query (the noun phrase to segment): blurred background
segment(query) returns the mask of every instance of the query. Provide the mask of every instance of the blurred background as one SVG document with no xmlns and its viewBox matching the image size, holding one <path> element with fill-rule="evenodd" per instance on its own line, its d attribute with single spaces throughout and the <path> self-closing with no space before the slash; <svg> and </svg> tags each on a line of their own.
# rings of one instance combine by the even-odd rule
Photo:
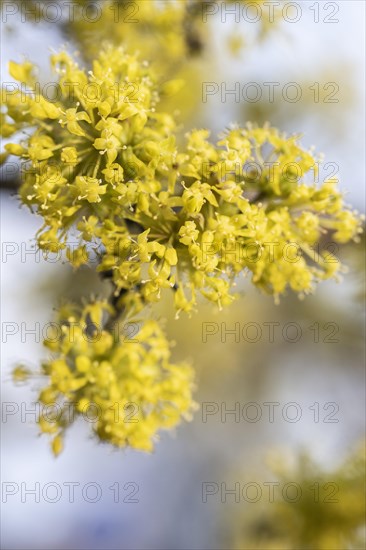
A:
<svg viewBox="0 0 366 550">
<path fill-rule="evenodd" d="M 364 341 L 364 244 L 342 246 L 338 253 L 349 269 L 342 283 L 321 283 L 316 294 L 303 300 L 285 296 L 277 306 L 242 277 L 238 282 L 239 300 L 220 314 L 204 303 L 193 317 L 175 320 L 169 294 L 151 313 L 165 323 L 169 338 L 175 340 L 174 359 L 190 358 L 197 372 L 196 411 L 192 422 L 181 425 L 174 433 L 163 433 L 153 454 L 114 451 L 90 437 L 90 427 L 81 419 L 67 434 L 65 451 L 56 459 L 51 455 L 47 438 L 38 437 L 35 401 L 40 384 L 14 385 L 10 372 L 19 362 L 36 367 L 44 356 L 39 328 L 50 322 L 52 310 L 62 299 L 108 293 L 107 283 L 101 283 L 91 268 L 83 267 L 76 273 L 65 262 L 47 262 L 35 250 L 32 238 L 41 221 L 19 205 L 16 195 L 17 178 L 4 166 L 2 176 L 1 202 L 2 278 L 2 364 L 2 548 L 7 549 L 318 549 L 365 548 L 364 433 L 365 400 Z M 115 22 L 109 12 L 91 23 L 91 17 L 72 21 L 60 2 L 62 18 L 52 23 L 52 11 L 45 11 L 46 2 L 2 2 L 1 72 L 3 82 L 11 82 L 6 63 L 27 58 L 40 64 L 40 82 L 50 82 L 48 55 L 66 45 L 69 51 L 81 50 L 86 61 L 107 37 L 135 44 L 144 56 L 161 55 L 161 70 L 166 79 L 186 79 L 177 96 L 166 100 L 167 107 L 180 111 L 181 134 L 194 127 L 211 128 L 213 136 L 231 123 L 269 122 L 284 131 L 301 133 L 304 146 L 314 145 L 331 165 L 320 170 L 320 177 L 328 177 L 335 168 L 348 203 L 364 212 L 365 185 L 364 32 L 365 3 L 357 1 L 324 2 L 298 2 L 302 12 L 298 20 L 290 11 L 276 17 L 276 25 L 262 19 L 254 24 L 241 13 L 239 22 L 222 12 L 223 5 L 234 10 L 237 3 L 210 3 L 211 17 L 198 10 L 189 29 L 167 24 L 164 18 L 165 2 L 139 1 L 139 21 L 132 24 Z M 259 101 L 227 94 L 201 95 L 206 82 L 231 90 L 254 82 L 263 92 Z M 282 92 L 288 83 L 296 83 L 302 93 L 298 102 L 286 101 Z M 268 82 L 276 83 L 273 101 L 268 101 Z M 22 18 L 23 3 L 32 14 Z M 35 335 L 24 332 L 36 328 Z"/>
</svg>

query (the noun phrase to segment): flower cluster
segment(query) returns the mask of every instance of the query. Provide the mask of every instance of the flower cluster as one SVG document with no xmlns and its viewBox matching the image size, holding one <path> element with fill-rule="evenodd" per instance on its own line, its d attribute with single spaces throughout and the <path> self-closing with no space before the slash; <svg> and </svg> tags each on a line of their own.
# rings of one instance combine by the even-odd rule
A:
<svg viewBox="0 0 366 550">
<path fill-rule="evenodd" d="M 160 173 L 168 174 L 168 167 L 156 162 L 165 150 L 167 158 L 171 157 L 172 141 L 171 134 L 174 128 L 174 121 L 170 115 L 156 112 L 156 105 L 159 99 L 157 88 L 147 62 L 140 63 L 135 56 L 126 55 L 121 48 L 113 49 L 108 48 L 100 54 L 91 71 L 82 70 L 74 60 L 65 53 L 52 56 L 51 61 L 59 76 L 55 96 L 53 100 L 36 92 L 25 94 L 20 88 L 10 92 L 3 89 L 3 96 L 6 107 L 2 132 L 5 138 L 26 128 L 37 128 L 30 137 L 18 143 L 10 143 L 5 146 L 6 153 L 20 156 L 24 164 L 23 183 L 20 194 L 23 202 L 30 206 L 36 205 L 45 220 L 46 233 L 41 232 L 39 238 L 40 247 L 45 249 L 63 245 L 61 234 L 84 214 L 94 214 L 99 220 L 108 218 L 108 207 L 112 208 L 114 201 L 127 203 L 129 194 L 134 196 L 132 184 L 126 193 L 127 184 L 121 188 L 121 183 L 144 179 L 139 189 L 141 195 L 146 199 L 156 186 L 154 181 Z M 31 90 L 34 80 L 34 66 L 28 62 L 21 64 L 11 62 L 10 74 Z"/>
<path fill-rule="evenodd" d="M 120 48 L 109 47 L 100 52 L 89 71 L 80 67 L 74 59 L 65 53 L 52 55 L 52 63 L 58 75 L 54 98 L 21 90 L 3 91 L 2 132 L 7 139 L 21 131 L 26 137 L 5 145 L 5 155 L 17 155 L 23 163 L 23 181 L 20 191 L 21 201 L 43 218 L 43 225 L 38 233 L 38 246 L 47 251 L 66 250 L 66 257 L 75 268 L 88 262 L 92 253 L 99 258 L 97 270 L 111 279 L 114 289 L 113 301 L 119 312 L 136 313 L 147 304 L 159 301 L 164 289 L 173 289 L 177 313 L 193 311 L 200 295 L 221 307 L 231 303 L 235 296 L 232 291 L 239 275 L 251 274 L 253 284 L 277 298 L 290 289 L 302 296 L 313 291 L 316 282 L 337 275 L 342 266 L 331 249 L 321 245 L 328 234 L 335 243 L 344 243 L 357 238 L 361 230 L 361 217 L 347 206 L 334 178 L 315 185 L 319 158 L 299 144 L 299 136 L 288 136 L 269 126 L 226 129 L 216 144 L 211 142 L 208 130 L 194 130 L 187 134 L 185 146 L 176 146 L 176 123 L 171 115 L 158 109 L 162 88 L 150 65 Z M 51 377 L 51 386 L 40 400 L 71 399 L 77 409 L 88 401 L 97 403 L 104 412 L 95 426 L 99 437 L 121 446 L 128 444 L 140 448 L 150 448 L 151 438 L 158 428 L 177 421 L 180 413 L 189 409 L 189 378 L 187 369 L 176 369 L 168 363 L 167 345 L 158 327 L 150 322 L 140 331 L 141 342 L 134 347 L 113 343 L 107 330 L 100 342 L 69 343 L 67 322 L 65 336 L 53 349 L 60 355 L 46 366 L 45 372 Z M 137 426 L 110 425 L 111 401 L 125 403 L 139 399 L 144 421 Z M 10 63 L 10 73 L 30 90 L 35 83 L 34 66 L 27 60 L 24 64 Z M 166 412 L 168 399 L 173 400 L 176 414 Z M 77 234 L 78 248 L 70 247 L 70 237 Z M 65 428 L 63 419 L 51 431 L 57 433 Z M 139 371 L 144 388 L 138 390 Z M 48 423 L 41 419 L 42 428 L 48 431 Z M 89 314 L 87 308 L 78 319 Z M 55 448 L 61 444 L 57 434 Z M 165 404 L 160 415 L 160 402 Z"/>
<path fill-rule="evenodd" d="M 77 417 L 82 417 L 89 422 L 99 439 L 119 447 L 128 447 L 151 452 L 158 430 L 175 427 L 182 418 L 189 419 L 192 408 L 192 387 L 193 373 L 191 367 L 186 363 L 174 364 L 170 362 L 170 348 L 163 332 L 157 322 L 150 320 L 141 323 L 140 330 L 133 337 L 128 337 L 119 322 L 115 324 L 113 330 L 108 330 L 105 320 L 115 313 L 107 302 L 96 301 L 81 308 L 68 304 L 61 308 L 58 319 L 45 342 L 45 346 L 52 352 L 53 357 L 44 363 L 42 369 L 48 380 L 48 385 L 40 392 L 39 400 L 43 406 L 39 419 L 39 425 L 42 432 L 52 435 L 52 447 L 55 454 L 60 452 L 65 431 Z"/>
<path fill-rule="evenodd" d="M 357 237 L 360 230 L 360 217 L 346 207 L 335 180 L 327 180 L 320 187 L 305 180 L 316 173 L 319 159 L 300 146 L 298 136 L 287 136 L 268 126 L 262 127 L 232 128 L 224 133 L 216 146 L 210 142 L 208 130 L 195 130 L 188 134 L 186 147 L 182 150 L 177 149 L 174 135 L 175 125 L 171 115 L 156 110 L 160 91 L 145 65 L 121 50 L 108 49 L 95 60 L 90 74 L 83 71 L 66 53 L 53 56 L 53 62 L 60 72 L 59 86 L 64 94 L 59 102 L 50 102 L 43 98 L 27 97 L 24 104 L 16 94 L 8 100 L 7 125 L 17 127 L 36 125 L 38 129 L 26 140 L 5 146 L 7 152 L 18 155 L 28 162 L 20 195 L 23 202 L 36 210 L 45 220 L 38 237 L 39 247 L 51 251 L 66 248 L 71 229 L 77 229 L 80 242 L 78 249 L 67 249 L 67 258 L 76 267 L 88 261 L 88 250 L 94 247 L 100 255 L 98 271 L 110 272 L 118 295 L 122 290 L 138 292 L 144 302 L 158 302 L 163 288 L 174 288 L 177 311 L 190 311 L 195 307 L 198 292 L 221 307 L 232 302 L 231 289 L 239 273 L 251 273 L 254 284 L 277 297 L 289 288 L 301 295 L 311 292 L 316 281 L 334 276 L 342 267 L 330 250 L 316 250 L 323 235 L 331 230 L 333 241 L 343 243 Z M 31 65 L 12 65 L 12 75 L 30 85 Z M 121 90 L 134 79 L 138 86 L 137 100 L 134 104 Z M 74 91 L 77 100 L 74 104 L 65 90 L 66 85 Z M 88 84 L 92 84 L 96 96 L 90 99 Z"/>
<path fill-rule="evenodd" d="M 333 276 L 342 268 L 332 250 L 322 250 L 317 246 L 327 231 L 332 231 L 332 240 L 339 244 L 357 237 L 360 231 L 360 217 L 346 207 L 335 180 L 326 180 L 321 187 L 305 181 L 316 174 L 319 160 L 299 145 L 297 136 L 287 136 L 270 127 L 256 128 L 250 127 L 243 129 L 235 128 L 225 133 L 215 148 L 208 140 L 209 134 L 205 131 L 194 132 L 189 136 L 187 152 L 180 170 L 186 181 L 182 199 L 186 220 L 179 230 L 180 240 L 190 258 L 190 267 L 194 268 L 191 280 L 194 286 L 200 288 L 213 285 L 219 280 L 221 296 L 217 296 L 218 288 L 214 286 L 214 292 L 204 294 L 220 304 L 231 301 L 226 292 L 230 281 L 240 272 L 250 272 L 255 285 L 277 297 L 289 287 L 302 295 L 312 291 L 316 282 Z"/>
</svg>

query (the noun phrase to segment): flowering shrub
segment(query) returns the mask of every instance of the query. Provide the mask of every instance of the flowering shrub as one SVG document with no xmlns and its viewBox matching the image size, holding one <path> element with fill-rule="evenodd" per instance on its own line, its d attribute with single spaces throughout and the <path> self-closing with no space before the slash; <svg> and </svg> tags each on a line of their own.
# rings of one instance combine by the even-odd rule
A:
<svg viewBox="0 0 366 550">
<path fill-rule="evenodd" d="M 71 403 L 77 415 L 92 403 L 100 413 L 93 429 L 100 439 L 116 445 L 151 450 L 153 437 L 159 429 L 174 426 L 192 410 L 192 371 L 187 365 L 171 365 L 169 347 L 160 327 L 151 321 L 143 323 L 136 344 L 113 339 L 114 323 L 137 314 L 148 304 L 159 301 L 163 289 L 172 289 L 177 313 L 195 310 L 200 295 L 222 308 L 234 299 L 233 287 L 239 274 L 250 274 L 254 285 L 277 298 L 289 288 L 302 296 L 313 291 L 317 282 L 337 275 L 343 267 L 331 252 L 317 247 L 323 235 L 331 230 L 334 241 L 343 243 L 356 238 L 360 231 L 361 218 L 346 205 L 335 180 L 326 180 L 320 187 L 314 183 L 319 157 L 301 147 L 298 136 L 288 136 L 267 125 L 227 128 L 214 144 L 207 130 L 197 129 L 187 134 L 184 145 L 177 147 L 177 124 L 172 114 L 159 109 L 159 101 L 176 83 L 163 83 L 151 65 L 119 46 L 108 45 L 96 55 L 90 67 L 83 68 L 65 51 L 51 56 L 51 64 L 57 75 L 57 92 L 52 100 L 35 89 L 35 68 L 31 62 L 10 63 L 10 74 L 29 90 L 3 91 L 2 136 L 22 136 L 6 145 L 3 160 L 10 154 L 20 157 L 23 167 L 23 182 L 19 192 L 22 202 L 44 219 L 37 237 L 39 248 L 51 252 L 65 250 L 67 260 L 76 268 L 89 262 L 91 253 L 98 255 L 98 271 L 113 282 L 113 293 L 109 304 L 96 302 L 61 315 L 62 335 L 57 341 L 44 343 L 56 356 L 45 363 L 42 370 L 49 383 L 39 396 L 43 404 Z M 63 413 L 51 422 L 41 415 L 39 422 L 41 430 L 52 434 L 55 455 L 62 449 L 61 437 L 71 420 Z M 72 322 L 102 326 L 101 338 L 95 341 L 82 338 L 82 328 L 76 328 L 71 339 Z M 114 422 L 115 414 L 134 403 L 138 409 L 137 423 Z M 77 231 L 78 247 L 70 247 L 70 236 Z"/>
</svg>

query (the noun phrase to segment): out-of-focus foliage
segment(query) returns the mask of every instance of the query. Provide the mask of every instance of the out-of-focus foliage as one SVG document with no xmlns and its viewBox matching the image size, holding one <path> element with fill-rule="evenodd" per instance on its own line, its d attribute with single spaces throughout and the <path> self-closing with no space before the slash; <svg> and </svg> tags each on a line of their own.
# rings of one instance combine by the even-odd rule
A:
<svg viewBox="0 0 366 550">
<path fill-rule="evenodd" d="M 52 6 L 64 15 L 55 19 L 65 34 L 79 45 L 81 53 L 85 59 L 92 60 L 99 52 L 101 43 L 106 42 L 127 47 L 130 52 L 139 52 L 141 56 L 159 60 L 158 65 L 163 71 L 178 71 L 190 56 L 202 53 L 207 44 L 211 23 L 215 18 L 227 13 L 234 14 L 236 20 L 241 17 L 244 10 L 248 10 L 248 20 L 256 22 L 258 40 L 262 38 L 275 28 L 276 14 L 281 3 L 275 3 L 271 9 L 265 9 L 266 4 L 265 0 L 229 0 L 225 2 L 212 2 L 206 0 L 72 0 L 64 6 L 62 0 L 54 2 L 50 0 L 27 0 L 26 4 L 21 0 L 15 0 L 6 4 L 12 3 L 17 8 L 14 12 L 26 12 L 26 22 L 40 23 L 52 16 Z M 232 51 L 243 48 L 244 42 L 236 40 L 233 34 Z M 13 13 L 7 6 L 7 14 Z M 1 0 L 2 10 L 5 2 Z"/>
<path fill-rule="evenodd" d="M 124 44 L 130 51 L 139 52 L 142 57 L 157 60 L 162 72 L 176 71 L 180 66 L 186 62 L 189 55 L 201 52 L 204 44 L 204 35 L 207 25 L 202 25 L 202 6 L 200 1 L 181 0 L 177 2 L 145 1 L 130 2 L 126 0 L 118 1 L 107 0 L 98 4 L 99 8 L 98 24 L 81 17 L 75 17 L 66 30 L 80 45 L 83 56 L 92 60 L 98 53 L 101 42 L 105 41 L 119 45 Z M 84 0 L 80 0 L 74 3 L 81 8 L 89 3 Z"/>
<path fill-rule="evenodd" d="M 281 454 L 276 460 L 272 459 L 271 469 L 275 476 L 274 482 L 279 484 L 276 498 L 257 509 L 255 518 L 248 512 L 243 518 L 235 516 L 237 523 L 234 528 L 239 534 L 231 547 L 239 549 L 288 550 L 342 550 L 346 548 L 352 550 L 364 548 L 365 540 L 366 517 L 364 476 L 365 470 L 365 452 L 363 444 L 355 451 L 337 468 L 332 471 L 327 471 L 320 467 L 306 454 L 299 455 L 293 464 L 288 455 Z M 292 490 L 285 499 L 281 495 L 281 489 L 287 484 Z"/>
</svg>

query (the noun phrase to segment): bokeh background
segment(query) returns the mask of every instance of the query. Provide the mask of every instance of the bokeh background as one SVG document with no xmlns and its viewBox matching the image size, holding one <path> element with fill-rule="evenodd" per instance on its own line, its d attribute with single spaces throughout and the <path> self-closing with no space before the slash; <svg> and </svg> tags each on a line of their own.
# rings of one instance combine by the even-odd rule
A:
<svg viewBox="0 0 366 550">
<path fill-rule="evenodd" d="M 21 330 L 2 339 L 2 389 L 3 415 L 1 441 L 2 465 L 2 549 L 263 549 L 364 548 L 364 480 L 363 451 L 365 399 L 364 342 L 364 244 L 344 246 L 338 253 L 350 269 L 342 283 L 322 283 L 315 294 L 303 301 L 288 295 L 277 306 L 243 279 L 238 281 L 239 300 L 220 314 L 204 303 L 193 317 L 175 320 L 169 294 L 151 314 L 165 323 L 169 338 L 175 339 L 174 358 L 190 358 L 197 369 L 196 411 L 192 422 L 181 425 L 174 434 L 164 432 L 153 454 L 115 451 L 91 438 L 85 421 L 79 421 L 67 435 L 66 449 L 56 460 L 50 453 L 47 438 L 38 437 L 34 404 L 39 384 L 13 385 L 10 371 L 20 362 L 36 367 L 45 353 L 38 338 Z M 303 16 L 294 24 L 281 19 L 262 36 L 256 24 L 211 16 L 203 30 L 205 45 L 202 55 L 187 55 L 164 69 L 168 75 L 187 80 L 171 107 L 181 111 L 182 134 L 192 128 L 207 127 L 215 134 L 231 123 L 269 122 L 285 131 L 303 134 L 302 142 L 324 153 L 327 162 L 337 163 L 341 187 L 347 194 L 348 202 L 364 212 L 365 185 L 364 36 L 365 3 L 347 0 L 329 3 L 339 8 L 336 23 L 324 23 L 323 5 L 320 1 L 320 23 L 314 23 L 313 2 L 300 2 Z M 3 172 L 1 193 L 2 287 L 2 323 L 28 328 L 49 323 L 51 310 L 65 298 L 109 291 L 89 267 L 83 267 L 76 273 L 64 262 L 49 263 L 34 253 L 32 238 L 41 222 L 18 204 L 14 179 Z M 40 81 L 49 82 L 48 54 L 65 46 L 72 51 L 80 47 L 81 27 L 75 30 L 69 21 L 32 23 L 15 16 L 3 20 L 1 55 L 2 80 L 12 82 L 6 68 L 9 60 L 20 61 L 24 56 L 40 64 Z M 229 95 L 224 102 L 219 94 L 202 101 L 203 82 L 225 83 L 228 89 L 254 81 L 264 88 L 262 101 L 239 101 Z M 276 92 L 274 102 L 267 101 L 264 82 L 280 82 L 279 90 L 289 82 L 297 82 L 304 92 L 299 103 L 288 103 Z M 331 81 L 339 86 L 336 103 L 315 102 L 311 88 L 317 81 L 321 88 Z M 131 35 L 143 53 L 158 36 L 136 23 Z M 221 483 L 231 490 L 239 483 L 240 490 L 249 482 L 264 491 L 258 500 L 249 491 L 247 499 L 228 494 L 225 501 Z M 284 500 L 282 490 L 285 483 L 298 483 L 303 495 L 297 503 Z M 90 51 L 100 45 L 95 25 L 87 29 Z M 54 503 L 55 489 L 51 487 L 44 498 L 41 491 L 50 483 L 61 487 L 61 497 Z M 273 503 L 268 500 L 268 482 L 278 482 Z M 238 406 L 247 413 L 239 417 L 221 413 Z M 40 502 L 25 491 L 39 484 Z M 333 486 L 323 487 L 327 483 L 335 484 L 337 502 L 327 502 Z M 232 330 L 239 323 L 240 337 L 224 334 L 225 327 Z M 257 342 L 247 323 L 262 328 Z M 68 484 L 75 482 L 75 502 L 70 502 Z M 277 323 L 272 341 L 266 323 Z M 271 422 L 267 402 L 277 403 Z M 101 499 L 92 503 L 96 485 L 101 489 Z M 9 402 L 18 406 L 20 411 L 9 415 Z M 14 243 L 13 253 L 3 255 L 8 243 Z M 208 326 L 218 332 L 203 338 Z M 320 488 L 318 503 L 314 495 L 316 482 Z M 120 487 L 118 503 L 112 488 Z M 12 482 L 15 495 L 6 495 Z M 297 422 L 291 421 L 300 409 L 301 415 Z M 297 341 L 294 332 L 300 326 L 301 334 Z M 212 493 L 205 498 L 206 483 Z M 252 422 L 259 410 L 263 416 Z"/>
</svg>

